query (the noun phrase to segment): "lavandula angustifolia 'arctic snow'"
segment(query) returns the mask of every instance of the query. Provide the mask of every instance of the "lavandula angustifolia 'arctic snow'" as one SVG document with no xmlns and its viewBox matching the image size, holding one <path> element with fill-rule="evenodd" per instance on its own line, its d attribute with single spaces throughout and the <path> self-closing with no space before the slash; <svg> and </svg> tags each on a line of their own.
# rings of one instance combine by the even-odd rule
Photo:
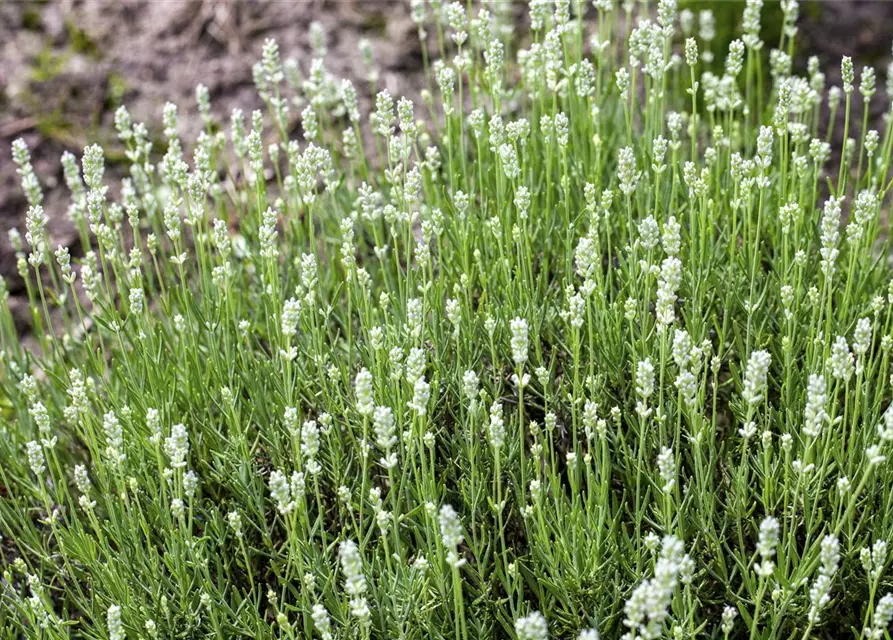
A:
<svg viewBox="0 0 893 640">
<path fill-rule="evenodd" d="M 820 434 L 823 427 L 830 419 L 826 411 L 826 407 L 828 399 L 826 388 L 826 382 L 824 376 L 820 374 L 810 374 L 807 387 L 803 432 L 810 440 L 815 440 Z"/>
<path fill-rule="evenodd" d="M 413 388 L 413 396 L 410 402 L 406 405 L 418 415 L 423 416 L 427 414 L 427 404 L 430 398 L 430 386 L 423 375 L 415 381 Z"/>
<path fill-rule="evenodd" d="M 417 338 L 421 335 L 424 323 L 423 302 L 417 298 L 412 298 L 407 301 L 407 325 L 409 332 L 412 337 Z"/>
<path fill-rule="evenodd" d="M 876 77 L 874 67 L 867 66 L 862 69 L 860 83 L 860 92 L 863 98 L 866 103 L 870 102 L 876 90 Z"/>
<path fill-rule="evenodd" d="M 47 248 L 46 243 L 46 233 L 47 217 L 42 206 L 37 205 L 29 208 L 26 215 L 26 232 L 25 237 L 31 248 L 31 253 L 29 254 L 28 261 L 35 269 L 44 263 Z"/>
<path fill-rule="evenodd" d="M 753 352 L 748 360 L 744 382 L 742 396 L 747 405 L 749 410 L 763 400 L 767 389 L 767 376 L 771 358 L 770 354 L 766 351 L 761 350 Z"/>
<path fill-rule="evenodd" d="M 821 545 L 819 574 L 813 583 L 809 591 L 810 607 L 808 614 L 809 625 L 819 622 L 821 611 L 829 604 L 832 580 L 838 569 L 840 560 L 839 540 L 834 535 L 828 535 L 823 538 Z"/>
<path fill-rule="evenodd" d="M 886 636 L 888 628 L 893 617 L 893 593 L 886 593 L 878 602 L 873 613 L 873 617 L 871 626 L 864 629 L 864 636 L 870 640 L 881 640 Z"/>
<path fill-rule="evenodd" d="M 847 382 L 852 375 L 854 370 L 853 356 L 849 349 L 846 338 L 842 336 L 838 336 L 832 346 L 828 362 L 828 368 L 834 378 L 842 382 Z"/>
<path fill-rule="evenodd" d="M 872 190 L 862 190 L 856 197 L 853 207 L 853 214 L 847 226 L 846 231 L 847 241 L 851 247 L 856 248 L 861 241 L 875 213 L 877 205 L 877 196 Z"/>
<path fill-rule="evenodd" d="M 122 428 L 119 420 L 115 414 L 111 411 L 106 413 L 103 419 L 103 427 L 106 439 L 106 454 L 110 462 L 115 466 L 119 468 L 124 463 L 125 459 L 123 436 Z"/>
<path fill-rule="evenodd" d="M 490 408 L 490 418 L 488 428 L 488 439 L 497 456 L 504 443 L 506 435 L 503 413 L 503 409 L 501 404 L 498 400 L 493 402 Z"/>
<path fill-rule="evenodd" d="M 473 414 L 476 410 L 477 406 L 477 399 L 479 388 L 479 378 L 477 374 L 474 370 L 468 370 L 463 374 L 462 383 L 463 394 L 468 402 L 469 411 Z"/>
<path fill-rule="evenodd" d="M 358 412 L 364 416 L 368 416 L 372 414 L 373 410 L 373 382 L 372 375 L 367 369 L 363 368 L 358 373 L 355 380 L 355 386 Z"/>
<path fill-rule="evenodd" d="M 425 352 L 422 348 L 413 347 L 410 351 L 405 363 L 405 373 L 406 381 L 413 387 L 418 379 L 422 377 L 426 364 L 426 357 Z"/>
<path fill-rule="evenodd" d="M 281 333 L 287 344 L 296 334 L 301 311 L 301 301 L 295 298 L 290 298 L 285 302 L 281 317 Z"/>
<path fill-rule="evenodd" d="M 519 636 L 547 634 L 527 613 L 542 610 L 555 637 L 576 638 L 584 622 L 624 620 L 615 585 L 592 578 L 598 571 L 650 580 L 628 606 L 627 637 L 679 636 L 685 626 L 721 637 L 742 634 L 721 606 L 752 607 L 748 631 L 786 637 L 825 620 L 881 637 L 891 617 L 882 600 L 872 615 L 886 560 L 866 549 L 866 577 L 840 549 L 842 584 L 867 579 L 869 597 L 851 607 L 815 569 L 828 531 L 888 530 L 882 503 L 893 417 L 884 394 L 893 339 L 888 334 L 890 264 L 878 259 L 889 223 L 880 213 L 889 140 L 866 124 L 853 133 L 834 127 L 859 86 L 859 112 L 876 99 L 876 73 L 844 63 L 843 90 L 831 86 L 816 56 L 801 70 L 794 62 L 797 2 L 786 0 L 780 50 L 761 55 L 759 1 L 749 1 L 740 40 L 719 51 L 713 14 L 682 11 L 664 0 L 647 16 L 631 1 L 596 0 L 597 25 L 582 13 L 586 0 L 534 1 L 531 38 L 510 39 L 502 3 L 487 2 L 472 17 L 464 3 L 413 2 L 414 32 L 425 31 L 422 60 L 432 77 L 419 105 L 381 90 L 371 44 L 360 44 L 362 88 L 327 72 L 321 28 L 311 27 L 312 60 L 283 62 L 271 41 L 252 72 L 266 111 L 234 112 L 220 135 L 208 89 L 196 87 L 196 132 L 188 131 L 173 103 L 164 106 L 160 153 L 147 129 L 121 107 L 113 118 L 130 172 L 120 189 L 104 187 L 104 151 L 91 145 L 81 165 L 72 153 L 62 159 L 71 220 L 84 245 L 48 254 L 53 208 L 40 209 L 43 195 L 24 142 L 12 146 L 25 195 L 23 235 L 8 238 L 35 326 L 45 317 L 41 352 L 24 353 L 15 334 L 27 316 L 0 306 L 1 371 L 9 373 L 0 434 L 16 446 L 0 449 L 5 489 L 22 509 L 7 513 L 10 528 L 29 539 L 31 601 L 8 597 L 15 636 L 56 623 L 55 610 L 78 613 L 58 628 L 106 630 L 106 606 L 119 602 L 130 634 L 161 638 L 171 620 L 188 619 L 195 635 L 236 627 L 253 636 L 335 636 L 335 622 L 365 640 L 417 625 L 463 640 L 499 619 Z M 615 534 L 652 509 L 658 526 L 690 538 L 694 523 L 728 555 L 721 598 L 710 580 L 693 582 L 692 560 L 680 559 L 675 580 L 686 587 L 667 614 L 664 563 L 651 580 L 661 539 L 653 532 L 618 565 Z M 162 594 L 214 559 L 217 583 L 236 585 L 254 602 L 271 588 L 267 617 L 233 606 L 228 591 L 197 583 L 194 616 L 179 599 L 159 600 L 158 625 L 133 606 L 132 584 Z M 369 580 L 388 588 L 364 590 L 358 627 L 331 543 L 353 538 Z M 462 570 L 448 565 L 437 512 L 446 500 L 469 526 Z M 778 513 L 785 545 L 752 555 L 758 520 L 751 513 Z M 501 579 L 507 597 L 490 610 L 462 597 L 463 584 L 486 584 L 488 575 Z M 583 621 L 574 598 L 543 598 L 523 585 L 545 581 L 566 595 L 585 581 L 592 604 Z M 170 541 L 170 572 L 158 572 L 134 537 Z M 82 610 L 68 573 L 73 566 L 104 606 Z M 544 557 L 602 556 L 570 573 Z M 24 588 L 24 559 L 14 559 L 4 577 L 9 589 Z M 762 349 L 771 357 L 773 379 L 747 364 Z M 105 557 L 122 547 L 136 554 L 127 567 Z M 715 465 L 732 470 L 728 483 L 710 484 Z M 274 578 L 301 582 L 295 602 Z M 312 143 L 287 140 L 298 119 Z M 629 469 L 646 490 L 623 493 Z M 95 553 L 64 543 L 74 529 Z M 176 415 L 189 415 L 190 432 L 171 425 Z M 413 593 L 412 621 L 398 603 Z M 376 96 L 370 123 L 362 96 Z M 842 242 L 845 196 L 853 198 Z M 826 174 L 839 152 L 841 177 Z M 748 413 L 740 442 L 733 427 Z M 454 611 L 440 595 L 453 587 Z M 812 116 L 829 111 L 829 129 Z M 0 280 L 0 300 L 15 303 Z M 72 288 L 81 279 L 88 304 Z M 393 408 L 384 423 L 375 406 Z M 747 449 L 759 432 L 763 450 Z M 317 501 L 306 502 L 307 478 Z M 772 607 L 758 615 L 768 591 Z"/>
<path fill-rule="evenodd" d="M 288 516 L 295 507 L 295 503 L 292 499 L 292 493 L 288 481 L 283 473 L 278 470 L 273 470 L 270 475 L 269 484 L 271 496 L 276 503 L 278 511 L 283 515 Z"/>
<path fill-rule="evenodd" d="M 749 49 L 757 49 L 763 44 L 759 37 L 760 31 L 760 15 L 762 8 L 763 0 L 748 0 L 745 7 L 742 22 L 744 33 L 742 40 Z"/>
<path fill-rule="evenodd" d="M 672 449 L 668 447 L 664 447 L 658 456 L 657 461 L 660 477 L 663 482 L 662 491 L 668 494 L 672 492 L 676 482 L 676 465 Z"/>
<path fill-rule="evenodd" d="M 545 618 L 540 612 L 536 611 L 527 616 L 519 618 L 515 621 L 515 631 L 519 640 L 548 640 L 548 626 Z"/>
<path fill-rule="evenodd" d="M 458 549 L 464 538 L 462 526 L 457 513 L 452 506 L 448 504 L 444 504 L 441 508 L 438 519 L 443 547 L 446 551 L 446 561 L 449 566 L 456 568 L 460 567 L 465 563 L 465 559 L 460 557 Z"/>
<path fill-rule="evenodd" d="M 760 524 L 757 551 L 760 557 L 761 561 L 755 565 L 755 572 L 762 578 L 768 578 L 773 574 L 775 566 L 773 558 L 775 557 L 779 537 L 780 527 L 779 523 L 775 518 L 770 516 L 764 519 Z"/>
<path fill-rule="evenodd" d="M 721 618 L 721 629 L 725 637 L 728 637 L 734 626 L 734 621 L 737 616 L 737 610 L 733 607 L 729 605 L 726 605 L 723 610 Z"/>
<path fill-rule="evenodd" d="M 243 528 L 241 514 L 237 511 L 230 511 L 226 517 L 227 523 L 235 536 L 240 539 L 243 537 Z"/>
<path fill-rule="evenodd" d="M 164 446 L 165 452 L 170 459 L 171 467 L 175 469 L 184 468 L 186 465 L 186 457 L 188 456 L 189 448 L 188 432 L 183 424 L 177 424 L 172 427 L 171 436 L 165 439 Z"/>
<path fill-rule="evenodd" d="M 384 468 L 389 470 L 395 467 L 397 463 L 396 453 L 391 450 L 397 442 L 395 422 L 393 411 L 388 407 L 380 406 L 375 408 L 373 418 L 373 423 L 376 436 L 376 443 L 380 449 L 384 452 L 384 456 L 380 459 L 380 463 Z"/>
<path fill-rule="evenodd" d="M 656 247 L 660 239 L 659 228 L 657 222 L 654 217 L 649 215 L 641 221 L 638 227 L 639 241 L 646 252 L 649 252 Z"/>
<path fill-rule="evenodd" d="M 304 463 L 308 473 L 312 476 L 316 476 L 321 470 L 321 466 L 317 457 L 320 449 L 320 437 L 318 425 L 316 421 L 310 420 L 304 422 L 301 429 L 301 453 L 305 456 Z"/>
<path fill-rule="evenodd" d="M 682 265 L 680 260 L 673 256 L 665 258 L 661 266 L 657 292 L 656 316 L 658 323 L 658 331 L 664 331 L 675 319 L 675 311 L 674 307 L 682 277 Z"/>
<path fill-rule="evenodd" d="M 37 441 L 29 441 L 26 446 L 27 454 L 30 468 L 35 477 L 42 482 L 43 472 L 46 470 L 44 454 L 42 447 Z"/>
<path fill-rule="evenodd" d="M 267 208 L 263 214 L 262 219 L 262 224 L 259 231 L 260 249 L 260 255 L 268 260 L 279 256 L 278 241 L 278 233 L 276 227 L 278 218 L 278 214 L 273 208 Z"/>
<path fill-rule="evenodd" d="M 620 150 L 618 158 L 618 171 L 619 187 L 621 191 L 625 196 L 630 197 L 635 190 L 640 175 L 636 170 L 636 162 L 634 153 L 631 147 L 625 147 Z"/>
<path fill-rule="evenodd" d="M 88 510 L 93 509 L 96 505 L 96 501 L 91 501 L 90 497 L 92 485 L 87 469 L 84 465 L 76 465 L 74 471 L 75 483 L 80 494 L 78 501 L 82 508 Z"/>
<path fill-rule="evenodd" d="M 511 321 L 510 327 L 511 329 L 511 346 L 513 359 L 518 367 L 522 367 L 528 358 L 528 350 L 529 346 L 528 335 L 528 326 L 527 321 L 521 318 L 516 318 Z"/>
<path fill-rule="evenodd" d="M 107 626 L 110 640 L 125 640 L 126 635 L 121 617 L 121 608 L 117 605 L 111 605 L 107 611 Z"/>
<path fill-rule="evenodd" d="M 637 412 L 642 419 L 648 418 L 652 411 L 648 405 L 648 401 L 654 390 L 654 384 L 655 372 L 654 367 L 650 358 L 647 358 L 637 364 L 636 375 L 636 392 L 639 399 L 636 406 Z"/>
<path fill-rule="evenodd" d="M 825 203 L 820 225 L 821 235 L 821 243 L 822 271 L 826 278 L 831 279 L 835 272 L 836 261 L 839 254 L 837 247 L 839 236 L 839 225 L 841 210 L 841 200 L 832 196 Z"/>
<path fill-rule="evenodd" d="M 630 630 L 623 636 L 623 640 L 654 640 L 663 634 L 665 622 L 669 615 L 668 609 L 679 581 L 679 573 L 685 557 L 683 543 L 674 536 L 667 536 L 663 541 L 660 556 L 655 565 L 653 578 L 643 580 L 633 591 L 624 608 L 626 616 L 623 623 Z"/>
<path fill-rule="evenodd" d="M 319 633 L 322 640 L 333 640 L 334 637 L 331 630 L 331 621 L 328 613 L 325 607 L 318 603 L 313 605 L 311 617 L 313 621 L 315 629 Z"/>
<path fill-rule="evenodd" d="M 877 540 L 871 548 L 867 547 L 862 548 L 860 554 L 860 560 L 863 567 L 870 582 L 876 583 L 880 578 L 883 573 L 887 559 L 888 546 L 886 541 L 882 540 Z"/>
<path fill-rule="evenodd" d="M 363 573 L 362 559 L 356 543 L 351 540 L 343 540 L 339 547 L 339 556 L 341 567 L 345 577 L 345 591 L 350 598 L 350 614 L 356 618 L 361 628 L 367 628 L 371 623 L 371 614 L 365 594 L 367 590 L 366 578 Z"/>
<path fill-rule="evenodd" d="M 871 345 L 872 333 L 871 319 L 864 317 L 857 321 L 853 337 L 853 350 L 857 357 L 861 366 L 863 360 Z M 857 367 L 857 373 L 861 373 L 861 368 Z"/>
<path fill-rule="evenodd" d="M 17 172 L 20 177 L 22 189 L 26 196 L 28 202 L 31 207 L 39 207 L 43 200 L 43 195 L 41 187 L 32 165 L 31 161 L 30 152 L 27 145 L 23 139 L 19 138 L 14 141 L 12 145 L 12 153 L 13 159 L 17 167 Z"/>
</svg>

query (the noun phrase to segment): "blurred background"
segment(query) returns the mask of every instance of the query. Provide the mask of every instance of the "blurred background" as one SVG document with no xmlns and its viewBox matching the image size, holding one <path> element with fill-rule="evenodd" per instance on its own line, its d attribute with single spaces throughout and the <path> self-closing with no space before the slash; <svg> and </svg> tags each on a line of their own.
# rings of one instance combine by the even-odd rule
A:
<svg viewBox="0 0 893 640">
<path fill-rule="evenodd" d="M 251 67 L 259 58 L 265 38 L 277 39 L 283 61 L 293 57 L 306 75 L 313 55 L 308 31 L 312 22 L 320 23 L 327 37 L 326 70 L 335 76 L 351 78 L 359 88 L 367 109 L 371 94 L 358 43 L 365 38 L 371 45 L 379 86 L 417 100 L 425 84 L 421 49 L 407 0 L 12 0 L 0 0 L 0 228 L 0 273 L 8 283 L 14 315 L 27 325 L 26 306 L 6 230 L 22 227 L 27 206 L 10 153 L 11 142 L 22 136 L 31 149 L 32 161 L 45 192 L 44 206 L 50 217 L 49 231 L 53 244 L 77 245 L 75 229 L 66 219 L 68 195 L 59 158 L 65 149 L 79 157 L 87 143 L 98 142 L 108 150 L 106 175 L 112 185 L 126 172 L 113 126 L 115 108 L 126 103 L 135 121 L 143 121 L 158 134 L 163 104 L 173 100 L 180 108 L 180 133 L 187 142 L 202 126 L 195 108 L 195 86 L 203 82 L 210 90 L 213 113 L 223 121 L 235 106 L 247 114 L 262 106 L 253 86 Z M 879 88 L 873 104 L 873 128 L 881 128 L 887 97 L 883 89 L 893 41 L 893 0 L 801 0 L 797 54 L 794 71 L 804 71 L 807 55 L 818 55 L 829 85 L 838 84 L 840 56 L 852 55 L 858 71 L 864 64 L 877 67 Z M 739 35 L 744 0 L 679 0 L 680 9 L 712 10 L 716 18 L 715 52 L 726 51 L 728 42 Z M 766 0 L 762 19 L 764 41 L 777 43 L 782 15 L 776 1 Z M 525 21 L 526 2 L 496 1 L 509 3 L 519 25 Z"/>
</svg>

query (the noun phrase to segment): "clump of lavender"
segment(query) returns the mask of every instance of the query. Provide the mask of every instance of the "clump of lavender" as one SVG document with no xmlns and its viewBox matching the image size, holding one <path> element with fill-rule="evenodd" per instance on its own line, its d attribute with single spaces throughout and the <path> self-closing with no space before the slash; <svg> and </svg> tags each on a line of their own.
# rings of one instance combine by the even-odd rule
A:
<svg viewBox="0 0 893 640">
<path fill-rule="evenodd" d="M 0 279 L 0 459 L 5 560 L 0 608 L 9 636 L 199 637 L 378 638 L 435 636 L 457 640 L 504 634 L 524 640 L 555 638 L 809 637 L 849 627 L 878 640 L 888 635 L 893 603 L 885 591 L 893 410 L 890 406 L 893 264 L 889 263 L 893 117 L 876 118 L 882 71 L 845 56 L 837 78 L 816 55 L 798 65 L 800 14 L 797 0 L 781 0 L 778 41 L 763 42 L 764 2 L 748 0 L 731 43 L 710 8 L 614 1 L 530 0 L 524 20 L 512 3 L 411 0 L 409 10 L 424 76 L 418 100 L 395 92 L 409 87 L 399 70 L 384 71 L 379 42 L 358 40 L 359 64 L 349 70 L 332 58 L 346 44 L 328 31 L 337 24 L 311 16 L 307 37 L 264 42 L 252 71 L 257 109 L 221 112 L 212 84 L 197 86 L 190 105 L 163 101 L 143 124 L 124 106 L 114 114 L 115 148 L 90 143 L 62 154 L 62 184 L 40 175 L 24 139 L 10 147 L 24 197 L 20 224 L 7 235 L 17 281 Z M 74 228 L 76 241 L 59 243 L 57 218 Z"/>
</svg>

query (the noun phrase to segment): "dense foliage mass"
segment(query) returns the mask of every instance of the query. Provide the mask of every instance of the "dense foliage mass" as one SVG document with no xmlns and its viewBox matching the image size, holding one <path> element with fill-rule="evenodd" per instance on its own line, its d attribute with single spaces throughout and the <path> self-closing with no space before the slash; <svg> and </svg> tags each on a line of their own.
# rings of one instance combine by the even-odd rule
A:
<svg viewBox="0 0 893 640">
<path fill-rule="evenodd" d="M 820 60 L 810 58 L 805 77 L 794 73 L 797 0 L 785 0 L 781 42 L 760 41 L 760 0 L 747 2 L 740 39 L 714 52 L 711 13 L 677 12 L 674 0 L 648 5 L 532 0 L 520 34 L 509 2 L 478 9 L 418 0 L 411 5 L 421 38 L 441 54 L 430 66 L 424 116 L 380 87 L 368 49 L 368 88 L 327 73 L 325 35 L 314 25 L 312 62 L 281 61 L 276 44 L 268 41 L 254 78 L 267 110 L 217 121 L 205 87 L 196 91 L 203 132 L 180 132 L 176 105 L 164 106 L 162 139 L 119 109 L 115 122 L 131 172 L 117 194 L 104 187 L 104 151 L 96 145 L 62 159 L 84 258 L 50 246 L 40 184 L 23 141 L 12 148 L 29 203 L 24 241 L 13 232 L 38 345 L 31 353 L 20 345 L 7 304 L 1 311 L 3 422 L 0 438 L 0 526 L 3 568 L 0 621 L 4 638 L 518 638 L 887 638 L 893 605 L 886 565 L 893 520 L 891 366 L 893 292 L 884 206 L 888 199 L 893 128 L 868 129 L 876 72 L 842 59 L 842 87 L 827 87 Z M 189 156 L 179 135 L 196 142 Z"/>
</svg>

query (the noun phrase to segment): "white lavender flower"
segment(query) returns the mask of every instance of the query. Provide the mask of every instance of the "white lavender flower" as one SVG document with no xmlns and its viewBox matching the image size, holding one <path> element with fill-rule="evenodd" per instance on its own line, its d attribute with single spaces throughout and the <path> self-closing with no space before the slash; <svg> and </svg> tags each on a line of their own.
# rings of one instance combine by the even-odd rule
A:
<svg viewBox="0 0 893 640">
<path fill-rule="evenodd" d="M 886 636 L 887 630 L 893 617 L 893 593 L 886 593 L 878 602 L 873 613 L 872 623 L 870 628 L 866 628 L 864 632 L 865 637 L 871 640 L 881 640 Z"/>
<path fill-rule="evenodd" d="M 761 350 L 752 353 L 748 361 L 746 371 L 742 396 L 749 407 L 759 404 L 763 399 L 767 388 L 767 379 L 768 369 L 771 362 L 771 356 L 767 351 Z"/>
<path fill-rule="evenodd" d="M 893 403 L 890 403 L 887 407 L 887 409 L 882 417 L 882 422 L 877 426 L 878 434 L 883 442 L 893 442 Z"/>
<path fill-rule="evenodd" d="M 668 609 L 679 582 L 679 575 L 685 555 L 682 542 L 674 536 L 667 536 L 663 541 L 661 554 L 655 565 L 654 577 L 642 581 L 633 591 L 624 608 L 625 614 L 624 625 L 631 631 L 623 637 L 632 640 L 639 638 L 656 639 L 663 634 L 665 623 L 668 617 Z"/>
<path fill-rule="evenodd" d="M 447 554 L 446 559 L 447 564 L 455 568 L 461 567 L 465 561 L 458 553 L 458 548 L 464 539 L 461 523 L 457 514 L 451 505 L 445 503 L 441 508 L 439 515 L 439 523 L 442 542 Z"/>
<path fill-rule="evenodd" d="M 371 373 L 364 367 L 357 374 L 355 381 L 355 386 L 357 402 L 357 409 L 360 414 L 367 417 L 373 413 L 373 381 Z"/>
<path fill-rule="evenodd" d="M 774 559 L 778 543 L 780 528 L 778 521 L 773 517 L 769 516 L 764 519 L 760 525 L 757 551 L 761 558 L 761 562 L 755 565 L 755 570 L 758 575 L 764 578 L 770 577 L 774 571 Z"/>
<path fill-rule="evenodd" d="M 825 410 L 828 400 L 825 377 L 820 374 L 810 374 L 808 380 L 803 432 L 808 438 L 815 439 L 819 436 L 823 427 L 831 419 Z"/>
<path fill-rule="evenodd" d="M 276 503 L 278 511 L 283 515 L 288 515 L 295 508 L 295 503 L 292 501 L 291 488 L 284 474 L 278 470 L 273 470 L 270 475 L 269 484 L 271 496 Z"/>
<path fill-rule="evenodd" d="M 621 192 L 628 197 L 634 192 L 640 175 L 636 170 L 636 161 L 635 156 L 631 147 L 624 147 L 619 150 L 617 173 Z"/>
<path fill-rule="evenodd" d="M 673 255 L 664 260 L 661 266 L 657 292 L 656 317 L 659 324 L 659 330 L 663 330 L 675 321 L 675 305 L 677 297 L 677 292 L 681 283 L 682 271 L 682 265 L 680 260 Z"/>
<path fill-rule="evenodd" d="M 876 466 L 886 461 L 886 456 L 882 452 L 880 445 L 871 445 L 865 449 L 865 457 L 870 467 Z"/>
<path fill-rule="evenodd" d="M 117 466 L 122 465 L 125 459 L 123 437 L 123 432 L 119 421 L 116 415 L 110 411 L 104 415 L 103 422 L 103 427 L 106 438 L 106 454 L 111 462 Z"/>
<path fill-rule="evenodd" d="M 462 381 L 463 385 L 463 392 L 467 400 L 471 402 L 475 402 L 479 391 L 479 377 L 475 371 L 468 369 L 463 375 Z"/>
<path fill-rule="evenodd" d="M 665 253 L 669 256 L 678 256 L 681 248 L 681 226 L 674 216 L 670 216 L 663 225 L 662 243 Z"/>
<path fill-rule="evenodd" d="M 860 359 L 864 357 L 871 345 L 872 329 L 870 318 L 864 317 L 858 320 L 854 333 L 853 340 L 853 350 Z"/>
<path fill-rule="evenodd" d="M 873 67 L 868 66 L 863 68 L 861 74 L 860 91 L 866 103 L 870 101 L 876 90 L 876 78 L 875 71 Z"/>
<path fill-rule="evenodd" d="M 548 640 L 548 625 L 544 616 L 539 611 L 535 611 L 527 616 L 519 618 L 515 622 L 515 631 L 519 640 Z"/>
<path fill-rule="evenodd" d="M 164 450 L 170 459 L 171 467 L 176 469 L 185 467 L 189 449 L 188 431 L 183 424 L 177 424 L 172 427 L 170 436 L 165 439 L 164 444 Z"/>
<path fill-rule="evenodd" d="M 371 615 L 365 595 L 367 588 L 366 580 L 363 572 L 362 561 L 356 543 L 351 540 L 345 540 L 340 543 L 339 550 L 339 558 L 345 578 L 345 590 L 350 599 L 350 612 L 358 621 L 362 627 L 368 627 L 371 623 Z"/>
<path fill-rule="evenodd" d="M 888 546 L 886 540 L 877 540 L 871 548 L 867 547 L 862 547 L 860 555 L 860 560 L 869 580 L 872 582 L 878 581 L 883 573 L 887 559 Z"/>
<path fill-rule="evenodd" d="M 658 456 L 657 461 L 659 472 L 661 479 L 664 483 L 662 487 L 662 491 L 668 494 L 672 492 L 675 486 L 677 473 L 673 450 L 668 447 L 664 447 Z"/>
<path fill-rule="evenodd" d="M 528 324 L 526 320 L 516 317 L 510 322 L 511 336 L 511 343 L 512 355 L 516 365 L 521 366 L 527 361 L 529 344 L 528 337 Z"/>
<path fill-rule="evenodd" d="M 643 419 L 648 417 L 651 413 L 651 409 L 648 406 L 648 401 L 654 390 L 655 369 L 650 358 L 644 360 L 639 362 L 636 369 L 636 392 L 638 397 L 637 406 L 637 412 Z"/>
<path fill-rule="evenodd" d="M 698 64 L 699 56 L 697 42 L 696 38 L 687 38 L 685 42 L 684 49 L 685 59 L 686 63 L 689 67 L 693 68 Z"/>
<path fill-rule="evenodd" d="M 420 416 L 425 416 L 427 412 L 427 405 L 430 398 L 430 386 L 426 381 L 424 376 L 421 376 L 415 383 L 413 387 L 413 395 L 412 400 L 406 404 Z"/>
<path fill-rule="evenodd" d="M 318 603 L 313 605 L 312 610 L 311 617 L 313 621 L 315 629 L 319 633 L 322 640 L 333 640 L 334 637 L 331 630 L 331 621 L 328 613 L 325 607 Z"/>
<path fill-rule="evenodd" d="M 726 72 L 727 76 L 733 79 L 738 76 L 743 68 L 744 55 L 745 51 L 745 43 L 741 40 L 733 40 L 729 46 L 729 52 L 726 61 Z"/>
<path fill-rule="evenodd" d="M 301 303 L 299 299 L 291 298 L 285 302 L 281 317 L 281 330 L 283 338 L 288 342 L 296 335 L 301 311 Z"/>
<path fill-rule="evenodd" d="M 40 184 L 31 164 L 30 152 L 27 145 L 23 139 L 19 138 L 12 143 L 12 153 L 13 159 L 17 167 L 17 172 L 21 180 L 22 189 L 26 196 L 28 202 L 31 207 L 39 207 L 43 200 L 43 194 Z"/>
<path fill-rule="evenodd" d="M 685 405 L 691 410 L 695 407 L 697 400 L 698 384 L 697 379 L 693 372 L 688 369 L 682 369 L 679 373 L 676 379 L 675 384 L 680 394 Z"/>
<path fill-rule="evenodd" d="M 377 445 L 382 449 L 386 451 L 390 450 L 397 442 L 395 422 L 393 412 L 389 407 L 379 406 L 374 409 L 373 422 Z"/>
<path fill-rule="evenodd" d="M 107 611 L 107 626 L 110 640 L 125 640 L 126 636 L 121 617 L 121 608 L 117 605 L 111 605 Z"/>
<path fill-rule="evenodd" d="M 237 539 L 241 539 L 243 537 L 242 522 L 241 516 L 239 512 L 234 510 L 228 513 L 226 517 L 228 525 Z"/>
<path fill-rule="evenodd" d="M 199 480 L 197 474 L 191 469 L 184 474 L 183 481 L 183 487 L 184 493 L 188 499 L 194 498 L 196 492 L 199 484 Z"/>
<path fill-rule="evenodd" d="M 307 470 L 311 475 L 317 475 L 321 469 L 319 462 L 317 458 L 320 450 L 320 437 L 318 423 L 312 419 L 304 422 L 301 428 L 301 451 L 305 458 L 304 463 Z"/>
<path fill-rule="evenodd" d="M 727 604 L 723 609 L 721 621 L 721 630 L 726 635 L 730 634 L 734 626 L 734 622 L 737 615 L 737 610 L 733 607 Z"/>
<path fill-rule="evenodd" d="M 834 274 L 836 261 L 839 254 L 837 247 L 839 239 L 839 228 L 842 200 L 831 196 L 825 203 L 820 225 L 822 246 L 820 253 L 822 260 L 822 271 L 826 278 L 831 278 Z"/>
<path fill-rule="evenodd" d="M 830 601 L 830 592 L 833 578 L 838 569 L 840 557 L 838 539 L 832 534 L 824 537 L 821 544 L 820 559 L 821 564 L 819 574 L 809 590 L 810 606 L 807 617 L 810 623 L 817 623 L 820 619 L 821 612 L 825 609 Z"/>
<path fill-rule="evenodd" d="M 762 9 L 763 0 L 748 0 L 746 4 L 742 20 L 742 24 L 744 33 L 742 39 L 746 46 L 751 49 L 757 49 L 761 48 L 762 43 L 759 36 L 760 32 L 760 13 Z"/>
<path fill-rule="evenodd" d="M 410 386 L 414 386 L 417 380 L 422 377 L 426 364 L 426 358 L 425 351 L 421 348 L 414 347 L 410 351 L 405 363 L 405 377 Z"/>
<path fill-rule="evenodd" d="M 659 243 L 660 234 L 658 225 L 654 217 L 649 215 L 640 222 L 638 228 L 639 242 L 646 252 L 651 250 Z"/>
<path fill-rule="evenodd" d="M 488 437 L 490 445 L 493 447 L 497 454 L 504 444 L 506 434 L 502 406 L 498 400 L 493 402 L 490 408 L 490 418 L 488 428 Z"/>
<path fill-rule="evenodd" d="M 273 259 L 279 255 L 278 242 L 278 233 L 277 228 L 278 214 L 273 208 L 269 208 L 262 214 L 262 223 L 259 232 L 260 253 L 261 257 L 268 259 Z"/>
<path fill-rule="evenodd" d="M 42 446 L 37 441 L 29 441 L 26 445 L 28 459 L 30 469 L 39 480 L 42 480 L 43 472 L 46 470 L 44 454 Z"/>
<path fill-rule="evenodd" d="M 838 336 L 832 346 L 830 355 L 828 361 L 828 367 L 833 377 L 842 382 L 846 383 L 853 374 L 854 368 L 853 356 L 849 349 L 846 339 L 842 336 Z"/>
</svg>

